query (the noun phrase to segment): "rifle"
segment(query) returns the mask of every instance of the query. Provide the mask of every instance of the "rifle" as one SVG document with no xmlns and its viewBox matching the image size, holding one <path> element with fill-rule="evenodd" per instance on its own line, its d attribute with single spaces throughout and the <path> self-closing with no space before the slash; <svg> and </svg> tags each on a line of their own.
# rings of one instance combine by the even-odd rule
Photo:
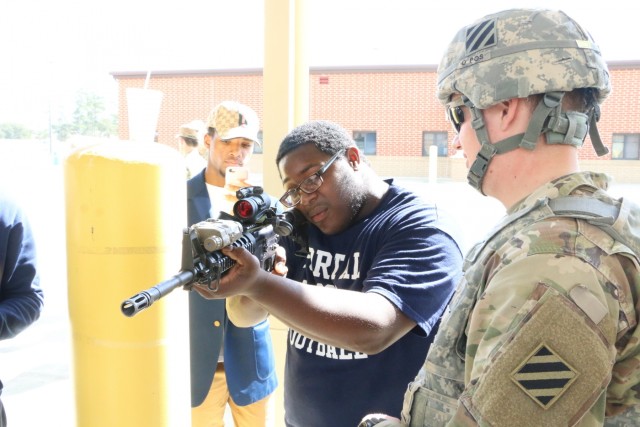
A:
<svg viewBox="0 0 640 427">
<path fill-rule="evenodd" d="M 261 187 L 246 187 L 235 192 L 238 200 L 233 207 L 234 216 L 223 212 L 218 219 L 208 219 L 183 229 L 181 270 L 170 278 L 125 300 L 121 305 L 121 311 L 125 316 L 132 317 L 175 289 L 181 287 L 189 291 L 194 283 L 205 284 L 212 291 L 217 291 L 221 276 L 234 265 L 235 261 L 221 253 L 220 249 L 227 246 L 243 247 L 257 257 L 263 270 L 269 271 L 273 269 L 277 244 L 279 236 L 287 236 L 293 233 L 295 223 L 301 223 L 301 216 L 295 209 L 281 213 Z M 296 237 L 294 241 L 299 242 L 302 237 Z"/>
</svg>

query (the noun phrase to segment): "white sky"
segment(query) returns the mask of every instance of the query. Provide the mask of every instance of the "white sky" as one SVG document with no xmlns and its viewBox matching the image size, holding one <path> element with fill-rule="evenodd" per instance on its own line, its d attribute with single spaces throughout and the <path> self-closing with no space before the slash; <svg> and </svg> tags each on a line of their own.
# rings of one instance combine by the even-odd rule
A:
<svg viewBox="0 0 640 427">
<path fill-rule="evenodd" d="M 78 89 L 86 89 L 98 93 L 113 103 L 117 95 L 110 71 L 261 67 L 263 59 L 264 0 L 180 0 L 173 2 L 149 0 L 0 0 L 0 52 L 3 58 L 0 68 L 0 123 L 12 121 L 43 129 L 47 127 L 50 105 L 54 122 L 61 115 L 69 116 Z M 610 0 L 606 2 L 565 1 L 473 0 L 307 0 L 310 13 L 309 32 L 310 65 L 437 64 L 447 44 L 459 28 L 486 14 L 512 7 L 560 7 L 592 33 L 607 60 L 640 60 L 640 49 L 635 28 L 640 17 L 640 3 L 623 0 Z"/>
</svg>

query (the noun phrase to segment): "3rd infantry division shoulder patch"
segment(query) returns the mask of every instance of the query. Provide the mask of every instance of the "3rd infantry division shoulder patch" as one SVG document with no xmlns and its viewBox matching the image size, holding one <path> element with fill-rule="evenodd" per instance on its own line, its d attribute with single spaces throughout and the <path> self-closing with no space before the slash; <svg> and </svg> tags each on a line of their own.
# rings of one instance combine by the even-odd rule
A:
<svg viewBox="0 0 640 427">
<path fill-rule="evenodd" d="M 550 408 L 553 404 L 571 385 L 575 381 L 579 374 L 547 345 L 543 343 L 532 352 L 532 353 L 511 375 L 511 379 L 531 398 L 544 409 Z"/>
</svg>

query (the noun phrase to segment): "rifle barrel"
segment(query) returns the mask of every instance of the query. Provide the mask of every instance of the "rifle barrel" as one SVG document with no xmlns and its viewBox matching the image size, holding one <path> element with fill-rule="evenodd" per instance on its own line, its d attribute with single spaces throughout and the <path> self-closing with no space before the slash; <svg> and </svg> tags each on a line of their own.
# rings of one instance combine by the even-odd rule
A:
<svg viewBox="0 0 640 427">
<path fill-rule="evenodd" d="M 168 279 L 163 281 L 152 287 L 139 293 L 132 297 L 124 301 L 121 305 L 121 310 L 124 315 L 131 317 L 152 305 L 153 303 L 177 288 L 191 283 L 194 279 L 195 275 L 193 271 L 187 270 L 182 270 L 177 274 Z"/>
</svg>

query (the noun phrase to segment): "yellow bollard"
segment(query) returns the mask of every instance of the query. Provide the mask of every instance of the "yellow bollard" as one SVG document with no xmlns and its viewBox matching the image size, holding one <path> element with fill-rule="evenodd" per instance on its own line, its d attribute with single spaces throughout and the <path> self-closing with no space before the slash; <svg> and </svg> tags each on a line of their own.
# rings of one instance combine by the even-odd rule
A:
<svg viewBox="0 0 640 427">
<path fill-rule="evenodd" d="M 134 317 L 127 317 L 121 313 L 121 303 L 128 298 L 178 273 L 180 267 L 182 230 L 186 222 L 186 187 L 184 166 L 178 151 L 156 143 L 124 141 L 107 141 L 75 150 L 66 158 L 64 167 L 66 202 L 68 296 L 73 345 L 76 416 L 78 427 L 134 427 L 189 426 L 190 422 L 187 292 L 177 289 Z"/>
</svg>

